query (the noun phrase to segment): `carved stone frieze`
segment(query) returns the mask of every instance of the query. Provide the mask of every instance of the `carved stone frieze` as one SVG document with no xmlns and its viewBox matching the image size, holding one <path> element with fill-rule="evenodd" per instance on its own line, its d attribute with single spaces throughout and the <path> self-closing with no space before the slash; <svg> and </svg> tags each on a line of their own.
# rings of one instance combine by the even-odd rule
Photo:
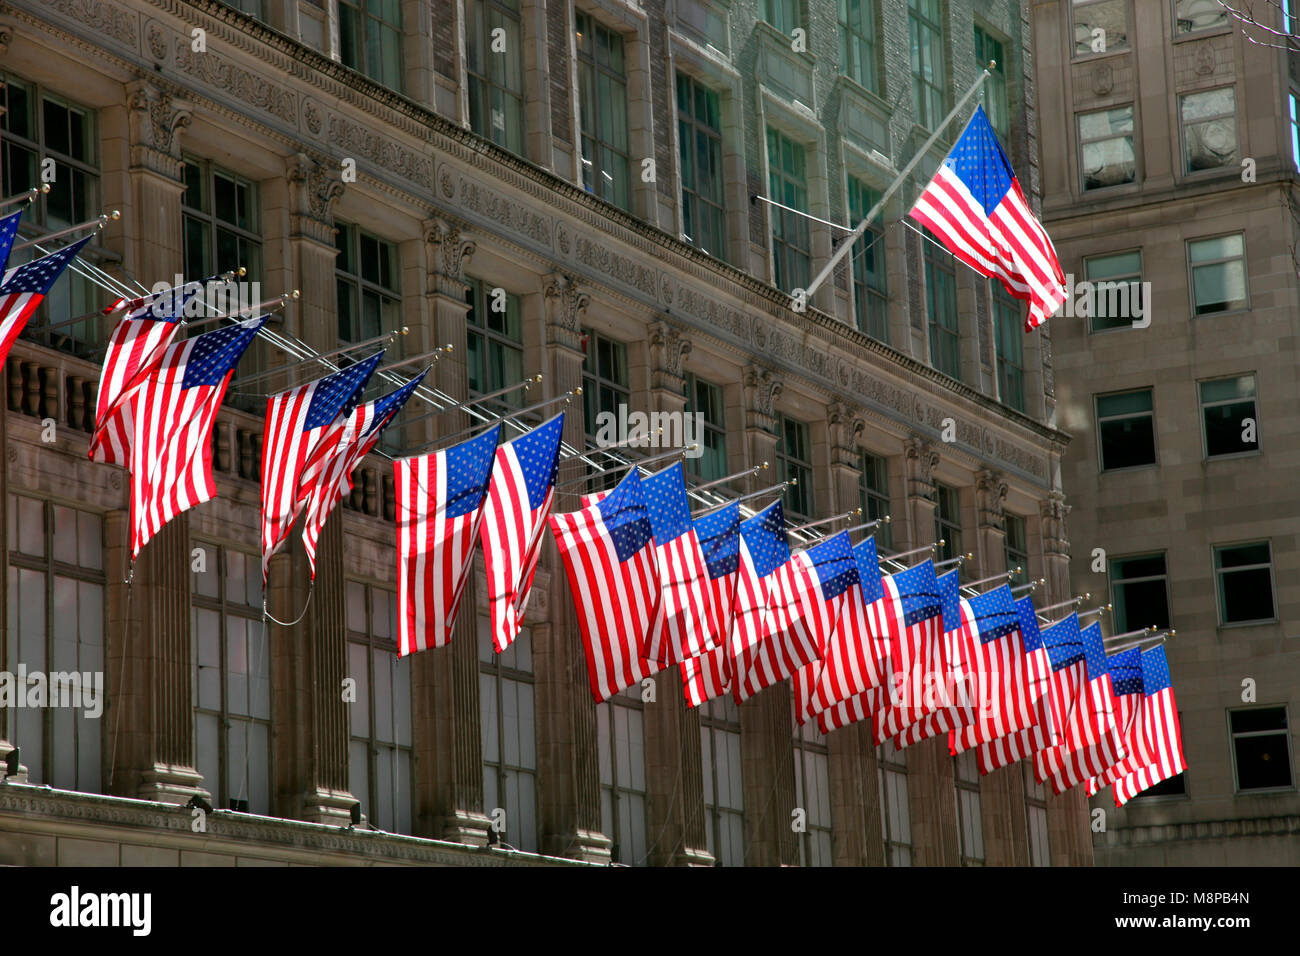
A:
<svg viewBox="0 0 1300 956">
<path fill-rule="evenodd" d="M 544 290 L 547 309 L 547 341 L 576 349 L 580 348 L 580 330 L 582 318 L 590 302 L 590 296 L 580 288 L 575 278 L 567 274 L 558 272 L 547 275 Z"/>
<path fill-rule="evenodd" d="M 460 225 L 442 218 L 436 218 L 426 223 L 424 233 L 425 240 L 430 248 L 429 272 L 431 290 L 462 300 L 465 293 L 465 270 L 477 248 L 476 242 L 462 231 Z"/>
<path fill-rule="evenodd" d="M 128 86 L 127 102 L 129 113 L 131 164 L 136 167 L 143 167 L 176 180 L 181 179 L 180 152 L 180 135 L 192 122 L 192 109 L 189 103 L 175 98 L 144 81 L 136 81 Z"/>
<path fill-rule="evenodd" d="M 298 153 L 286 162 L 286 178 L 290 185 L 291 202 L 290 221 L 292 234 L 304 235 L 326 244 L 333 245 L 333 228 L 332 205 L 344 190 L 339 169 L 321 160 L 313 158 L 304 153 Z"/>
<path fill-rule="evenodd" d="M 860 415 L 859 410 L 842 402 L 835 402 L 829 410 L 832 463 L 856 468 L 858 463 L 858 443 L 861 435 L 865 428 L 865 419 Z"/>
<path fill-rule="evenodd" d="M 651 347 L 652 371 L 652 384 L 654 388 L 661 388 L 680 394 L 685 386 L 684 360 L 693 347 L 691 341 L 682 335 L 678 329 L 661 321 L 651 326 L 649 330 L 649 339 Z"/>
<path fill-rule="evenodd" d="M 1060 492 L 1052 491 L 1048 497 L 1040 502 L 1040 512 L 1044 553 L 1069 557 L 1070 551 L 1067 520 L 1071 507 L 1065 503 L 1065 496 Z"/>
<path fill-rule="evenodd" d="M 978 517 L 980 526 L 991 528 L 1001 531 L 1005 531 L 1005 517 L 1004 504 L 1009 490 L 1008 483 L 995 472 L 986 469 L 980 471 L 976 477 Z"/>
<path fill-rule="evenodd" d="M 750 365 L 744 371 L 746 426 L 776 433 L 776 419 L 775 404 L 783 390 L 784 385 L 771 369 L 758 365 Z"/>
<path fill-rule="evenodd" d="M 215 53 L 210 52 L 198 53 L 193 50 L 188 36 L 176 40 L 174 61 L 177 68 L 208 86 L 228 93 L 246 104 L 266 112 L 287 123 L 297 125 L 297 98 L 295 94 L 268 82 L 265 78 L 233 65 Z"/>
<path fill-rule="evenodd" d="M 904 442 L 908 496 L 934 502 L 936 494 L 933 473 L 939 462 L 939 455 L 928 441 L 919 437 L 911 437 Z"/>
</svg>

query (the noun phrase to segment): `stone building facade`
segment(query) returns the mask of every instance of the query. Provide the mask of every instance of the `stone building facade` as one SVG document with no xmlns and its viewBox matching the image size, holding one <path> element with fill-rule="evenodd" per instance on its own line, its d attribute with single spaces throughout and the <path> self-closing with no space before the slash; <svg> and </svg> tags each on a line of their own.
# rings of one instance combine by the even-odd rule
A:
<svg viewBox="0 0 1300 956">
<path fill-rule="evenodd" d="M 810 521 L 859 507 L 892 515 L 887 545 L 898 553 L 945 538 L 950 553 L 972 552 L 967 581 L 1021 564 L 1057 601 L 1067 594 L 1069 549 L 1049 333 L 1018 334 L 1022 314 L 915 232 L 890 224 L 797 314 L 788 293 L 831 252 L 833 226 L 859 217 L 991 58 L 1000 62 L 987 99 L 1028 193 L 1038 194 L 1037 120 L 1026 4 L 887 0 L 877 3 L 626 0 L 189 0 L 0 2 L 0 63 L 8 99 L 3 130 L 6 187 L 25 188 L 18 164 L 49 155 L 88 210 L 121 209 L 85 257 L 116 282 L 246 267 L 267 296 L 297 288 L 279 330 L 321 353 L 406 325 L 390 358 L 452 345 L 428 385 L 457 401 L 541 373 L 528 401 L 583 387 L 587 414 L 611 406 L 705 414 L 707 456 L 687 465 L 702 480 L 770 462 L 773 470 L 731 485 L 736 494 L 799 474 L 788 510 Z M 262 629 L 258 527 L 261 395 L 309 376 L 306 365 L 234 386 L 215 431 L 217 498 L 174 521 L 141 553 L 128 588 L 127 475 L 85 459 L 104 328 L 40 329 L 105 304 L 71 278 L 15 347 L 8 364 L 6 668 L 105 670 L 108 702 L 102 718 L 9 710 L 0 752 L 18 746 L 23 770 L 0 785 L 0 863 L 572 862 L 677 865 L 1090 864 L 1083 796 L 1050 797 L 1013 767 L 980 780 L 936 739 L 894 754 L 856 725 L 824 737 L 795 729 L 788 684 L 746 702 L 687 709 L 675 670 L 657 676 L 652 690 L 593 705 L 570 596 L 549 543 L 537 571 L 525 634 L 502 656 L 485 644 L 482 590 L 471 585 L 450 647 L 395 659 L 395 567 L 391 464 L 375 454 L 323 535 L 313 591 L 297 541 L 272 561 L 269 613 L 297 625 Z M 389 452 L 409 454 L 473 422 L 415 403 Z M 558 510 L 576 508 L 582 464 L 564 461 Z M 245 365 L 272 372 L 285 356 L 261 344 Z M 198 834 L 188 805 L 197 795 L 216 807 Z M 584 447 L 584 415 L 568 415 L 565 442 Z M 34 212 L 57 224 L 64 208 L 47 196 Z M 796 217 L 754 197 L 774 198 L 826 222 Z M 347 828 L 358 802 L 369 825 Z"/>
<path fill-rule="evenodd" d="M 1300 161 L 1296 122 L 1297 59 L 1269 45 L 1281 40 L 1229 18 L 1220 5 L 1179 2 L 1074 4 L 1039 1 L 1032 8 L 1042 128 L 1044 218 L 1067 273 L 1078 279 L 1146 283 L 1146 314 L 1110 301 L 1087 317 L 1056 317 L 1059 425 L 1073 436 L 1063 466 L 1073 508 L 1071 578 L 1076 591 L 1108 592 L 1116 608 L 1110 633 L 1173 625 L 1177 633 L 1166 641 L 1189 770 L 1179 778 L 1117 811 L 1106 792 L 1092 802 L 1105 811 L 1105 831 L 1093 835 L 1099 864 L 1150 866 L 1296 864 L 1300 859 L 1300 798 L 1296 792 L 1294 712 L 1300 680 L 1294 648 L 1300 593 L 1295 544 L 1300 524 L 1300 497 L 1294 477 L 1296 450 L 1297 169 Z"/>
</svg>

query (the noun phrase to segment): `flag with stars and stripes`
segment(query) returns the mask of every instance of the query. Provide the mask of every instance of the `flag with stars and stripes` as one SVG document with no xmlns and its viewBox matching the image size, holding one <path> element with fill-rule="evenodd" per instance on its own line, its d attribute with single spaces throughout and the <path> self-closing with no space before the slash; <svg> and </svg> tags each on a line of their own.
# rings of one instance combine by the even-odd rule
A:
<svg viewBox="0 0 1300 956">
<path fill-rule="evenodd" d="M 22 209 L 0 218 L 0 264 L 7 264 L 8 258 L 17 235 L 22 213 Z"/>
<path fill-rule="evenodd" d="M 694 520 L 693 525 L 701 547 L 709 577 L 710 601 L 714 631 L 718 636 L 718 645 L 700 655 L 682 660 L 681 667 L 685 696 L 689 706 L 694 707 L 729 692 L 732 672 L 729 639 L 733 620 L 735 589 L 740 560 L 739 549 L 740 505 L 733 502 Z"/>
<path fill-rule="evenodd" d="M 908 215 L 925 226 L 959 259 L 981 274 L 999 280 L 1009 294 L 1029 303 L 1026 332 L 1046 321 L 1066 298 L 1065 279 L 1051 240 L 1029 207 L 1011 165 L 983 109 L 979 105 L 951 151 Z"/>
<path fill-rule="evenodd" d="M 97 395 L 96 424 L 89 445 L 89 459 L 99 462 L 126 465 L 130 462 L 130 440 L 133 429 L 129 417 L 131 394 L 157 366 L 181 325 L 188 302 L 203 291 L 208 283 L 220 281 L 218 276 L 155 293 L 133 301 L 126 314 L 114 329 L 109 339 Z"/>
<path fill-rule="evenodd" d="M 1148 757 L 1146 765 L 1115 781 L 1113 791 L 1116 806 L 1121 806 L 1141 792 L 1182 773 L 1187 769 L 1182 747 L 1180 723 L 1164 646 L 1156 646 L 1143 652 L 1141 660 L 1143 691 L 1141 722 L 1144 748 Z"/>
<path fill-rule="evenodd" d="M 502 426 L 498 424 L 472 439 L 431 454 L 394 460 L 398 568 L 399 656 L 446 645 L 450 639 L 460 601 L 471 570 L 474 545 L 478 541 L 490 477 Z"/>
<path fill-rule="evenodd" d="M 678 463 L 642 479 L 642 487 L 653 536 L 661 594 L 656 616 L 647 639 L 644 655 L 661 667 L 673 665 L 706 652 L 717 645 L 716 617 L 713 611 L 711 581 L 701 543 L 691 517 L 684 481 L 683 464 Z"/>
<path fill-rule="evenodd" d="M 545 530 L 553 505 L 564 418 L 563 413 L 497 448 L 479 535 L 484 562 L 490 632 L 497 653 L 507 649 L 520 631 Z"/>
<path fill-rule="evenodd" d="M 638 471 L 633 468 L 612 491 L 578 512 L 551 515 L 548 520 L 557 541 L 583 637 L 591 690 L 597 704 L 650 675 L 658 668 L 641 654 L 660 598 L 654 543 Z"/>
<path fill-rule="evenodd" d="M 975 723 L 984 704 L 979 683 L 978 631 L 974 613 L 969 602 L 960 596 L 959 571 L 955 569 L 937 579 L 942 603 L 944 626 L 942 642 L 942 667 L 932 680 L 926 680 L 924 708 L 930 711 L 903 729 L 893 742 L 899 750 L 933 736 L 948 733 Z"/>
<path fill-rule="evenodd" d="M 133 394 L 130 418 L 134 426 L 131 448 L 132 559 L 171 518 L 215 496 L 216 489 L 212 473 L 212 427 L 237 362 L 268 317 L 264 316 L 223 327 L 173 344 L 166 349 L 159 364 Z"/>
<path fill-rule="evenodd" d="M 6 270 L 0 283 L 0 363 L 5 362 L 14 341 L 23 330 L 28 320 L 70 263 L 91 238 L 87 236 L 38 259 Z M 0 245 L 7 235 L 8 245 L 3 249 L 7 253 L 13 242 L 13 232 L 16 228 L 15 214 L 0 221 Z"/>
<path fill-rule="evenodd" d="M 1107 655 L 1107 668 L 1110 675 L 1116 703 L 1119 732 L 1124 744 L 1125 755 L 1118 762 L 1087 781 L 1087 795 L 1092 796 L 1102 788 L 1147 765 L 1151 759 L 1146 750 L 1141 727 L 1141 714 L 1144 697 L 1141 652 L 1137 647 Z"/>
<path fill-rule="evenodd" d="M 1055 744 L 1059 738 L 1058 728 L 1063 718 L 1054 689 L 1051 660 L 1043 640 L 1032 598 L 1027 596 L 1015 601 L 1015 607 L 1022 649 L 1025 659 L 1025 677 L 1029 700 L 1035 715 L 1034 723 L 1024 729 L 976 744 L 978 764 L 982 775 L 1024 759 Z"/>
<path fill-rule="evenodd" d="M 943 673 L 943 634 L 945 630 L 942 605 L 933 559 L 927 559 L 922 563 L 884 578 L 884 585 L 893 592 L 892 613 L 888 617 L 890 640 L 890 673 L 881 705 L 872 711 L 875 741 L 878 746 L 887 738 L 896 736 L 907 726 L 934 710 L 933 690 L 927 705 L 927 684 Z M 960 618 L 950 624 L 960 627 Z"/>
<path fill-rule="evenodd" d="M 1053 664 L 1053 676 L 1057 692 L 1065 710 L 1060 739 L 1056 746 L 1037 752 L 1034 759 L 1036 777 L 1040 783 L 1051 779 L 1054 792 L 1060 793 L 1104 771 L 1122 758 L 1125 752 L 1116 718 L 1116 709 L 1100 625 L 1096 623 L 1080 629 L 1075 614 L 1042 632 Z"/>
<path fill-rule="evenodd" d="M 843 617 L 848 611 L 854 593 L 860 591 L 857 566 L 848 532 L 838 532 L 805 551 L 796 553 L 791 560 L 801 563 L 809 586 L 797 594 L 802 613 L 795 619 L 795 626 L 802 629 L 805 641 L 816 648 L 817 658 L 794 671 L 793 679 L 796 719 L 801 725 L 813 715 L 813 701 L 830 645 Z"/>
<path fill-rule="evenodd" d="M 1038 720 L 1037 702 L 1032 695 L 1033 685 L 1030 678 L 1030 661 L 1021 638 L 1020 619 L 1009 585 L 1004 584 L 970 598 L 969 605 L 978 635 L 978 642 L 974 649 L 977 664 L 968 672 L 973 679 L 976 699 L 980 703 L 973 722 L 953 729 L 949 736 L 949 751 L 953 755 L 1027 729 Z"/>
<path fill-rule="evenodd" d="M 305 493 L 311 486 L 312 480 L 304 481 L 304 471 L 318 445 L 330 432 L 331 426 L 354 410 L 370 377 L 383 355 L 382 350 L 365 360 L 319 379 L 271 396 L 268 400 L 262 451 L 262 570 L 264 584 L 267 578 L 271 558 L 287 538 L 306 503 Z"/>
<path fill-rule="evenodd" d="M 348 415 L 335 422 L 319 444 L 315 454 L 323 463 L 315 473 L 314 483 L 303 492 L 306 503 L 302 538 L 312 578 L 315 574 L 315 558 L 318 541 L 327 519 L 336 504 L 353 489 L 352 475 L 356 468 L 378 443 L 384 431 L 397 415 L 428 372 L 427 368 L 396 390 L 373 401 L 360 404 Z"/>
</svg>

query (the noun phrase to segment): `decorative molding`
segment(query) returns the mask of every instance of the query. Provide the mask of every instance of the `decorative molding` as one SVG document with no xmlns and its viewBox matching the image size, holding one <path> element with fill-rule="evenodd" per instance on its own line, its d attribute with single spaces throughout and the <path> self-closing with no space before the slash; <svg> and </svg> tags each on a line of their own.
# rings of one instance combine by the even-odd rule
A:
<svg viewBox="0 0 1300 956">
<path fill-rule="evenodd" d="M 859 410 L 843 402 L 836 402 L 829 407 L 829 416 L 832 463 L 846 466 L 856 469 L 858 465 L 858 446 L 860 437 L 864 430 L 866 423 Z"/>
<path fill-rule="evenodd" d="M 51 7 L 66 16 L 83 22 L 97 33 L 111 37 L 134 49 L 138 43 L 136 30 L 137 16 L 112 4 L 96 0 L 43 0 L 47 7 Z"/>
<path fill-rule="evenodd" d="M 477 243 L 462 232 L 460 224 L 443 218 L 436 218 L 425 223 L 424 240 L 430 247 L 430 283 L 432 291 L 460 300 L 464 299 L 466 285 L 464 271 L 477 249 Z"/>
<path fill-rule="evenodd" d="M 665 389 L 680 395 L 685 385 L 684 359 L 692 351 L 692 343 L 675 327 L 659 320 L 648 328 L 651 351 L 652 388 Z"/>
<path fill-rule="evenodd" d="M 1239 840 L 1249 838 L 1273 838 L 1300 835 L 1300 815 L 1277 816 L 1146 825 L 1130 825 L 1126 822 L 1112 827 L 1094 839 L 1093 847 L 1101 853 L 1129 846 L 1168 846 L 1174 843 L 1193 840 Z M 1153 805 L 1141 809 L 1148 812 L 1155 809 Z M 1135 810 L 1127 810 L 1128 814 L 1136 815 Z"/>
<path fill-rule="evenodd" d="M 1040 501 L 1039 506 L 1042 528 L 1043 550 L 1045 554 L 1062 556 L 1068 558 L 1070 554 L 1070 545 L 1068 537 L 1068 515 L 1072 507 L 1066 504 L 1064 494 L 1058 491 L 1051 491 L 1046 499 Z"/>
<path fill-rule="evenodd" d="M 359 159 L 364 158 L 376 166 L 386 169 L 416 185 L 425 193 L 433 190 L 433 164 L 432 160 L 402 146 L 383 136 L 377 134 L 375 130 L 355 124 L 336 114 L 330 113 L 328 121 L 328 142 L 344 155 Z"/>
<path fill-rule="evenodd" d="M 936 499 L 936 493 L 933 477 L 934 470 L 938 465 L 940 457 L 931 444 L 923 438 L 913 436 L 904 441 L 906 469 L 907 492 L 910 498 L 917 498 L 933 503 Z"/>
<path fill-rule="evenodd" d="M 174 60 L 177 68 L 208 86 L 228 93 L 240 101 L 270 114 L 289 124 L 297 126 L 297 99 L 295 94 L 272 84 L 262 77 L 235 66 L 215 53 L 194 53 L 188 38 L 176 38 Z M 341 142 L 332 136 L 335 142 Z"/>
<path fill-rule="evenodd" d="M 575 277 L 565 273 L 555 272 L 545 277 L 544 295 L 547 306 L 547 343 L 565 345 L 575 350 L 581 350 L 580 331 L 582 317 L 590 303 L 590 295 L 581 289 Z"/>
<path fill-rule="evenodd" d="M 286 161 L 286 178 L 290 185 L 291 201 L 290 221 L 291 235 L 306 236 L 334 248 L 332 205 L 344 190 L 339 169 L 318 158 L 300 152 Z"/>
<path fill-rule="evenodd" d="M 744 372 L 746 427 L 760 429 L 776 435 L 777 427 L 775 405 L 784 388 L 784 384 L 771 369 L 757 364 L 746 366 Z"/>
<path fill-rule="evenodd" d="M 976 476 L 978 519 L 980 527 L 993 529 L 1005 532 L 1005 514 L 1004 507 L 1009 488 L 1008 483 L 996 472 L 986 469 L 978 472 Z"/>
<path fill-rule="evenodd" d="M 193 110 L 190 104 L 158 89 L 142 79 L 127 86 L 127 103 L 129 114 L 131 162 L 133 166 L 146 168 L 176 181 L 181 181 L 180 146 L 180 134 L 191 125 Z"/>
<path fill-rule="evenodd" d="M 15 33 L 16 27 L 14 21 L 7 20 L 0 20 L 0 57 L 7 54 Z"/>
</svg>

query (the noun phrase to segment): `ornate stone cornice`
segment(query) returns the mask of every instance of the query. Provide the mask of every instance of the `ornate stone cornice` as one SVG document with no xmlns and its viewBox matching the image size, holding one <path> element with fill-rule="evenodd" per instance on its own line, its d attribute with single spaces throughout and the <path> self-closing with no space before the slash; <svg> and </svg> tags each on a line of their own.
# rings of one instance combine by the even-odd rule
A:
<svg viewBox="0 0 1300 956">
<path fill-rule="evenodd" d="M 652 387 L 664 389 L 680 394 L 685 386 L 684 358 L 692 351 L 692 343 L 675 327 L 661 321 L 649 326 L 649 339 L 651 350 Z"/>
<path fill-rule="evenodd" d="M 775 434 L 777 426 L 775 404 L 785 386 L 770 368 L 755 364 L 747 367 L 744 372 L 746 427 L 760 429 Z"/>
<path fill-rule="evenodd" d="M 1065 497 L 1060 491 L 1051 491 L 1046 499 L 1039 501 L 1042 526 L 1043 553 L 1069 557 L 1070 551 L 1067 520 L 1071 507 L 1065 503 Z"/>
<path fill-rule="evenodd" d="M 1004 505 L 1009 489 L 1008 482 L 995 472 L 985 469 L 977 473 L 976 484 L 979 526 L 1005 531 L 1005 518 Z"/>
<path fill-rule="evenodd" d="M 939 462 L 939 455 L 928 441 L 919 437 L 911 437 L 904 442 L 906 467 L 907 489 L 909 497 L 918 498 L 931 502 L 935 501 L 935 488 L 932 474 Z"/>
<path fill-rule="evenodd" d="M 581 289 L 576 278 L 566 273 L 556 272 L 545 276 L 544 295 L 547 307 L 547 343 L 564 345 L 576 350 L 581 348 L 580 339 L 580 330 L 582 318 L 590 302 L 590 295 Z"/>
<path fill-rule="evenodd" d="M 856 468 L 858 463 L 858 440 L 865 429 L 866 422 L 859 409 L 842 402 L 836 402 L 830 406 L 829 411 L 832 463 Z"/>
<path fill-rule="evenodd" d="M 291 234 L 303 235 L 329 245 L 334 246 L 332 207 L 334 202 L 344 191 L 340 170 L 322 160 L 300 152 L 286 160 L 286 177 L 290 185 L 292 207 L 290 215 Z"/>
<path fill-rule="evenodd" d="M 7 54 L 9 46 L 13 39 L 15 32 L 15 26 L 14 21 L 7 19 L 0 19 L 0 56 Z"/>
<path fill-rule="evenodd" d="M 430 290 L 457 299 L 463 299 L 465 292 L 465 268 L 470 262 L 477 248 L 476 242 L 463 232 L 459 223 L 443 218 L 436 218 L 425 222 L 424 238 L 429 247 L 430 258 L 429 263 Z"/>
<path fill-rule="evenodd" d="M 181 178 L 180 147 L 180 135 L 191 123 L 193 110 L 189 103 L 160 90 L 145 80 L 130 83 L 127 88 L 127 104 L 129 112 L 131 166 L 145 168 L 179 182 Z"/>
</svg>

